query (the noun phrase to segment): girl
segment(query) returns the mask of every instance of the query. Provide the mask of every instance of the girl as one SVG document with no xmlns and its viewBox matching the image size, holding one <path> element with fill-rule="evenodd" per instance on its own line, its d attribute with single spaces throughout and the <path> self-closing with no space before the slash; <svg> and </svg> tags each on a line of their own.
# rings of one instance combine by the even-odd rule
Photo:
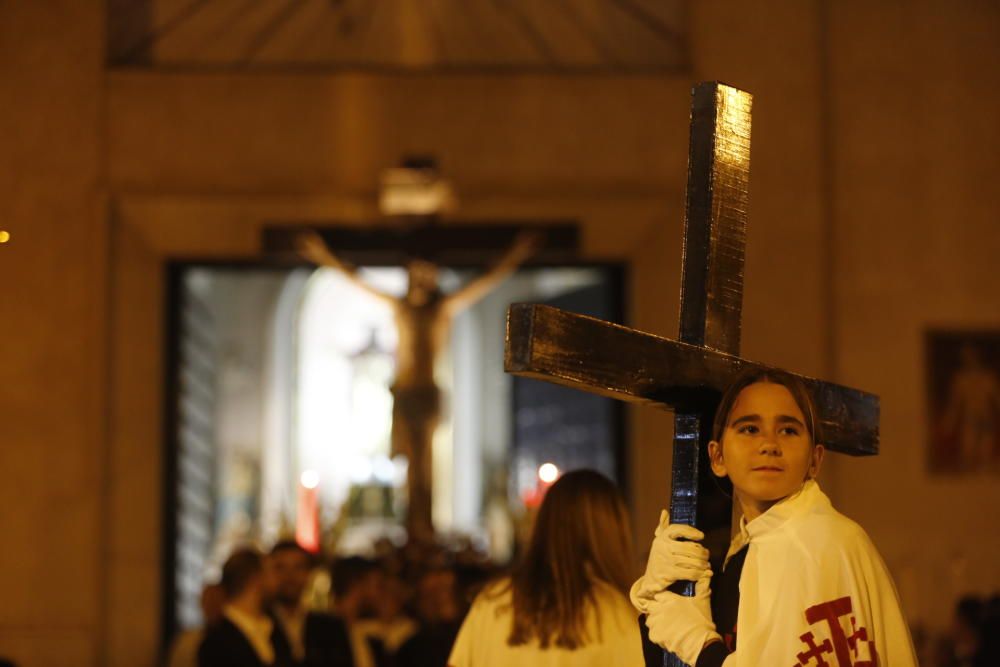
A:
<svg viewBox="0 0 1000 667">
<path fill-rule="evenodd" d="M 870 539 L 858 525 L 835 511 L 815 480 L 823 460 L 815 406 L 799 379 L 779 371 L 757 370 L 742 376 L 724 395 L 716 414 L 709 454 L 713 474 L 730 479 L 742 517 L 721 572 L 712 578 L 707 551 L 697 543 L 704 535 L 689 526 L 671 525 L 662 516 L 645 574 L 631 589 L 632 602 L 646 617 L 650 639 L 691 666 L 704 667 L 799 666 L 816 667 L 909 667 L 917 662 L 892 580 Z M 696 581 L 694 597 L 683 597 L 665 589 L 677 580 Z"/>
<path fill-rule="evenodd" d="M 627 594 L 632 564 L 631 542 L 626 506 L 613 483 L 595 471 L 581 470 L 565 474 L 548 490 L 540 508 L 525 556 L 510 577 L 493 585 L 478 596 L 462 626 L 448 662 L 451 667 L 552 666 L 633 667 L 644 663 L 637 615 L 628 603 Z"/>
</svg>

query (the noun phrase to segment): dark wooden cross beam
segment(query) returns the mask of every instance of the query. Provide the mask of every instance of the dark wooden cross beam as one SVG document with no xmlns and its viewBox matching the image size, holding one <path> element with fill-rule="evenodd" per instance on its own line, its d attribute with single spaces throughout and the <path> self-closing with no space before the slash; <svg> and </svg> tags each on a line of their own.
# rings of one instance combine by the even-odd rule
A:
<svg viewBox="0 0 1000 667">
<path fill-rule="evenodd" d="M 744 256 L 748 201 L 751 95 L 715 82 L 698 84 L 693 91 L 688 169 L 679 342 L 542 305 L 514 304 L 508 312 L 505 369 L 513 374 L 545 380 L 607 396 L 675 410 L 670 520 L 695 525 L 698 506 L 699 457 L 706 447 L 712 417 L 721 393 L 742 369 L 761 365 L 739 358 Z M 878 453 L 879 402 L 877 396 L 824 381 L 802 377 L 815 398 L 827 448 L 854 456 Z M 665 655 L 664 665 L 682 665 L 674 656 Z M 690 582 L 684 592 L 691 594 Z"/>
<path fill-rule="evenodd" d="M 300 232 L 317 232 L 340 257 L 355 265 L 403 264 L 414 258 L 424 259 L 443 266 L 479 266 L 494 261 L 503 249 L 510 246 L 519 233 L 528 230 L 540 232 L 544 242 L 529 264 L 549 264 L 573 262 L 579 245 L 579 234 L 576 224 L 559 220 L 520 220 L 513 224 L 485 220 L 440 222 L 432 217 L 413 218 L 409 220 L 396 218 L 389 221 L 379 221 L 367 226 L 331 226 L 322 222 L 312 224 L 269 226 L 263 230 L 262 243 L 264 252 L 277 259 L 297 262 L 301 260 L 295 248 L 295 241 Z"/>
<path fill-rule="evenodd" d="M 764 368 L 768 366 L 706 347 L 684 343 L 540 304 L 513 304 L 508 311 L 505 370 L 516 375 L 543 380 L 629 402 L 671 409 L 678 414 L 700 414 L 713 410 L 722 392 L 740 372 L 750 368 Z M 879 405 L 877 396 L 836 384 L 798 375 L 816 401 L 825 446 L 834 451 L 855 456 L 877 454 L 879 446 Z"/>
</svg>

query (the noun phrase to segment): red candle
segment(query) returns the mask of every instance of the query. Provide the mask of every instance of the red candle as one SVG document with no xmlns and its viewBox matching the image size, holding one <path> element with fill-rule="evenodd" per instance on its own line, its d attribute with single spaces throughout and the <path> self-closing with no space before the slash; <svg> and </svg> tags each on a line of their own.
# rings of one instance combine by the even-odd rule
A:
<svg viewBox="0 0 1000 667">
<path fill-rule="evenodd" d="M 296 522 L 296 539 L 299 545 L 313 553 L 317 553 L 320 547 L 318 493 L 319 474 L 311 469 L 302 473 L 300 480 L 298 499 L 298 506 Z"/>
</svg>

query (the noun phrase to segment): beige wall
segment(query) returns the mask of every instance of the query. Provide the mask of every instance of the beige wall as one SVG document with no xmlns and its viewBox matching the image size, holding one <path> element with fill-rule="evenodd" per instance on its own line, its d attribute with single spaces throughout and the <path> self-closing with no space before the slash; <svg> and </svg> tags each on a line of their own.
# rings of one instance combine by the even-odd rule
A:
<svg viewBox="0 0 1000 667">
<path fill-rule="evenodd" d="M 0 3 L 0 229 L 10 230 L 12 242 L 0 248 L 0 502 L 0 655 L 12 655 L 24 665 L 93 665 L 99 657 L 104 593 L 102 559 L 104 480 L 109 472 L 106 466 L 107 226 L 102 188 L 102 3 L 68 1 Z"/>
<path fill-rule="evenodd" d="M 261 224 L 277 220 L 370 220 L 378 171 L 409 151 L 434 152 L 456 182 L 465 217 L 569 217 L 581 220 L 586 256 L 629 262 L 631 321 L 640 328 L 668 335 L 676 333 L 689 85 L 697 79 L 720 79 L 755 93 L 750 226 L 746 270 L 744 353 L 750 357 L 872 389 L 883 395 L 883 455 L 872 461 L 832 461 L 824 477 L 837 505 L 867 527 L 900 579 L 909 616 L 940 627 L 959 587 L 997 588 L 997 478 L 941 479 L 924 468 L 925 432 L 921 334 L 927 324 L 998 326 L 996 200 L 988 192 L 997 175 L 997 55 L 999 10 L 990 2 L 696 2 L 691 10 L 692 74 L 678 77 L 515 77 L 101 73 L 103 17 L 92 3 L 5 3 L 0 10 L 0 94 L 18 103 L 0 105 L 0 227 L 14 233 L 14 243 L 0 248 L 0 321 L 5 329 L 0 354 L 0 531 L 12 548 L 0 550 L 0 650 L 28 665 L 152 665 L 156 651 L 159 602 L 163 262 L 172 257 L 252 257 Z M 633 509 L 642 545 L 667 494 L 671 417 L 646 408 L 631 413 Z"/>
<path fill-rule="evenodd" d="M 923 336 L 927 327 L 1000 329 L 1000 280 L 996 271 L 1000 249 L 1000 207 L 996 194 L 1000 162 L 1000 68 L 1000 8 L 993 2 L 941 2 L 897 3 L 831 3 L 833 172 L 836 368 L 838 378 L 882 394 L 883 455 L 874 460 L 844 462 L 835 472 L 838 505 L 867 528 L 894 572 L 911 620 L 938 627 L 949 621 L 955 597 L 966 592 L 1000 591 L 1000 479 L 995 475 L 940 477 L 926 469 L 928 431 Z"/>
</svg>

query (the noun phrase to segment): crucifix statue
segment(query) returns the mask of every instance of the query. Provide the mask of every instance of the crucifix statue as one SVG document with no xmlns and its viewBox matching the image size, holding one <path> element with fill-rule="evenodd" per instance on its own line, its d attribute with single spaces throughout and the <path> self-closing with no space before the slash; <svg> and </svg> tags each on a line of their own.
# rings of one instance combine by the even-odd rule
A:
<svg viewBox="0 0 1000 667">
<path fill-rule="evenodd" d="M 408 495 L 407 528 L 410 536 L 425 539 L 433 535 L 432 512 L 432 439 L 440 417 L 441 393 L 434 376 L 435 363 L 447 344 L 451 322 L 458 313 L 478 302 L 536 252 L 542 241 L 540 233 L 521 232 L 507 250 L 491 268 L 452 293 L 444 293 L 438 286 L 438 265 L 426 259 L 412 258 L 407 263 L 408 285 L 406 294 L 400 297 L 382 292 L 358 277 L 356 268 L 338 257 L 317 233 L 301 233 L 296 244 L 301 255 L 315 264 L 338 270 L 366 293 L 390 306 L 398 333 L 395 380 L 392 387 L 393 403 L 391 438 L 393 454 L 404 454 L 408 461 Z"/>
<path fill-rule="evenodd" d="M 513 304 L 508 311 L 505 369 L 517 375 L 541 379 L 619 399 L 671 409 L 675 411 L 670 516 L 672 523 L 697 524 L 700 496 L 713 490 L 699 488 L 699 459 L 707 444 L 711 421 L 721 393 L 742 370 L 763 365 L 739 357 L 744 257 L 748 198 L 751 94 L 714 82 L 699 84 L 693 89 L 687 186 L 679 341 L 675 341 L 538 304 Z M 815 397 L 827 449 L 852 455 L 873 455 L 878 453 L 879 402 L 877 396 L 829 382 L 799 376 Z M 683 665 L 676 657 L 665 653 L 664 666 Z M 684 593 L 690 595 L 693 587 L 687 582 Z"/>
</svg>

